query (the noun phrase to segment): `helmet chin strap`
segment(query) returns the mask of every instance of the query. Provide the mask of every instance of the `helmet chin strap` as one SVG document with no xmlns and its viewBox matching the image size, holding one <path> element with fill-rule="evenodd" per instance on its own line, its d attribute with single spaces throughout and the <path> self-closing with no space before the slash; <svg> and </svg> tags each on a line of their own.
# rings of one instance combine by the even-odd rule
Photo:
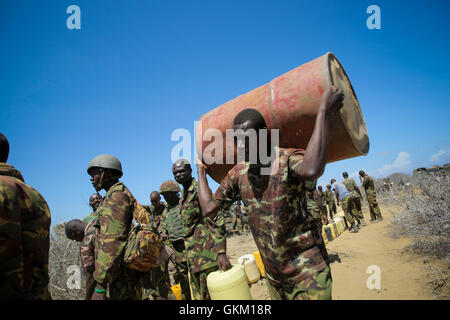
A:
<svg viewBox="0 0 450 320">
<path fill-rule="evenodd" d="M 97 193 L 101 190 L 102 190 L 104 182 L 104 176 L 105 172 L 106 171 L 102 170 L 99 183 L 97 185 L 95 188 L 95 189 L 97 192 Z"/>
</svg>

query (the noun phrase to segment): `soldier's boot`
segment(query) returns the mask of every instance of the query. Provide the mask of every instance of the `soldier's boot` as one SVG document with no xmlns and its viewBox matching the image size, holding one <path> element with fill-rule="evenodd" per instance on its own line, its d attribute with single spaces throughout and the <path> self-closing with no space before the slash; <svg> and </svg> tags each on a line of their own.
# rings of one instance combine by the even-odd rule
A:
<svg viewBox="0 0 450 320">
<path fill-rule="evenodd" d="M 351 227 L 351 230 L 348 232 L 353 233 L 357 233 L 359 230 L 358 226 L 354 223 L 353 223 Z"/>
<path fill-rule="evenodd" d="M 363 227 L 368 225 L 366 224 L 364 218 L 363 217 L 361 220 L 361 222 L 359 226 L 359 227 Z"/>
</svg>

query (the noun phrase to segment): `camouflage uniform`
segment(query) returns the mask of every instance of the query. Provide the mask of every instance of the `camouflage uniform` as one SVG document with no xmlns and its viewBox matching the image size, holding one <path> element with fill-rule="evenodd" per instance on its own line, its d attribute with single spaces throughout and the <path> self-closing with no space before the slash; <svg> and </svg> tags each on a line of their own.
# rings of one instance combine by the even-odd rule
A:
<svg viewBox="0 0 450 320">
<path fill-rule="evenodd" d="M 95 269 L 95 253 L 94 249 L 95 245 L 95 240 L 98 233 L 98 229 L 95 226 L 97 223 L 96 219 L 94 219 L 85 227 L 85 234 L 83 239 L 80 245 L 80 252 L 81 262 L 83 266 L 86 275 L 92 275 Z"/>
<path fill-rule="evenodd" d="M 360 220 L 365 218 L 364 217 L 362 213 L 361 204 L 361 199 L 360 194 L 356 191 L 358 188 L 354 180 L 354 179 L 349 178 L 342 180 L 342 183 L 347 189 L 351 194 L 353 204 L 352 207 L 354 218 L 355 216 L 358 221 Z"/>
<path fill-rule="evenodd" d="M 95 255 L 95 264 L 94 279 L 98 284 L 107 285 L 107 297 L 114 300 L 131 299 L 141 299 L 141 277 L 140 273 L 123 265 L 123 255 L 125 251 L 125 247 L 135 211 L 137 206 L 137 202 L 126 186 L 122 182 L 118 182 L 110 187 L 97 210 L 98 217 L 96 227 L 100 229 L 94 245 Z"/>
<path fill-rule="evenodd" d="M 243 228 L 242 213 L 240 206 L 241 205 L 237 205 L 234 207 L 233 216 L 233 230 L 234 232 L 237 228 L 239 231 L 239 232 L 243 232 Z"/>
<path fill-rule="evenodd" d="M 170 246 L 174 250 L 176 255 L 174 264 L 175 272 L 173 276 L 175 282 L 180 284 L 182 296 L 183 300 L 191 300 L 190 292 L 187 261 L 185 257 L 184 233 L 182 219 L 179 210 L 179 205 L 172 207 L 168 205 L 162 214 L 161 223 L 161 233 L 167 235 L 166 245 Z"/>
<path fill-rule="evenodd" d="M 331 299 L 331 275 L 328 263 L 328 256 L 322 239 L 317 211 L 308 210 L 305 182 L 296 178 L 295 169 L 301 165 L 304 153 L 300 150 L 281 148 L 274 148 L 277 154 L 272 167 L 273 171 L 271 175 L 259 175 L 260 166 L 247 163 L 235 165 L 222 181 L 213 199 L 219 207 L 232 203 L 233 199 L 239 194 L 247 209 L 249 216 L 249 224 L 256 244 L 260 252 L 265 269 L 269 289 L 272 299 Z M 315 182 L 309 183 L 308 191 L 312 192 Z"/>
<path fill-rule="evenodd" d="M 12 166 L 5 163 L 0 163 L 0 299 L 36 299 L 43 300 L 50 299 L 48 288 L 49 229 L 51 221 L 49 208 L 45 200 L 38 191 L 24 183 L 21 173 Z"/>
<path fill-rule="evenodd" d="M 376 195 L 374 183 L 373 179 L 369 176 L 365 174 L 362 184 L 365 190 L 369 206 L 370 216 L 371 214 L 371 220 L 382 219 L 383 219 L 381 213 L 381 212 L 376 199 Z"/>
<path fill-rule="evenodd" d="M 217 257 L 219 253 L 226 253 L 226 233 L 225 220 L 223 216 L 219 214 L 214 219 L 203 217 L 200 207 L 198 197 L 198 184 L 194 177 L 188 190 L 184 190 L 180 202 L 180 212 L 183 221 L 186 256 L 188 263 L 192 300 L 208 300 L 210 299 L 206 284 L 207 275 L 211 272 L 218 270 Z"/>
<path fill-rule="evenodd" d="M 334 196 L 331 190 L 327 189 L 324 193 L 325 199 L 325 201 L 328 206 L 330 219 L 333 219 L 333 215 L 335 215 L 337 211 L 336 210 L 336 203 L 334 197 Z"/>
<path fill-rule="evenodd" d="M 160 206 L 157 208 L 156 208 L 152 205 L 143 205 L 143 206 L 148 212 L 152 218 L 155 222 L 158 229 L 159 231 L 161 216 L 162 218 L 162 214 L 165 209 L 167 205 L 165 202 L 160 202 Z"/>
<path fill-rule="evenodd" d="M 174 298 L 172 291 L 170 289 L 170 276 L 168 270 L 168 261 L 158 267 L 152 268 L 151 270 L 142 274 L 142 300 L 146 300 L 169 299 Z M 154 219 L 149 210 L 149 206 L 142 206 L 138 203 L 138 208 L 135 212 L 134 217 L 138 223 L 143 224 L 151 225 L 154 232 L 159 235 L 161 234 L 161 229 Z"/>
<path fill-rule="evenodd" d="M 93 291 L 95 287 L 95 282 L 93 279 L 93 273 L 95 269 L 95 239 L 98 233 L 98 229 L 94 226 L 97 224 L 96 218 L 95 218 L 89 222 L 85 229 L 84 233 L 84 237 L 80 245 L 80 253 L 81 261 L 86 277 L 86 299 L 90 299 L 92 295 Z"/>
<path fill-rule="evenodd" d="M 91 222 L 97 217 L 97 213 L 95 212 L 93 212 L 83 218 L 82 221 L 89 224 Z"/>
</svg>

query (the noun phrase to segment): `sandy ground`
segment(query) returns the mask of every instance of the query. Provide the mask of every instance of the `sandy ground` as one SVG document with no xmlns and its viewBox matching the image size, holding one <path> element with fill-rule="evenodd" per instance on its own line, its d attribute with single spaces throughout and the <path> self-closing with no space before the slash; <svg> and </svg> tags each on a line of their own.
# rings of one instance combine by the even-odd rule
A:
<svg viewBox="0 0 450 320">
<path fill-rule="evenodd" d="M 432 299 L 431 292 L 427 287 L 427 273 L 423 258 L 402 253 L 402 249 L 409 243 L 409 239 L 392 239 L 386 235 L 390 226 L 390 214 L 381 206 L 385 221 L 370 223 L 367 210 L 363 210 L 368 225 L 360 229 L 359 233 L 352 234 L 346 231 L 336 239 L 328 243 L 327 248 L 332 261 L 331 265 L 333 281 L 333 299 L 338 300 L 354 299 L 361 300 L 375 300 L 384 299 L 389 300 L 414 299 Z M 236 263 L 239 257 L 257 250 L 252 235 L 248 233 L 243 235 L 233 235 L 227 241 L 227 251 L 231 262 Z M 372 265 L 379 266 L 381 290 L 367 288 L 367 280 L 374 272 L 367 273 L 367 268 Z M 254 299 L 262 300 L 269 299 L 264 278 L 252 285 L 250 289 Z"/>
</svg>

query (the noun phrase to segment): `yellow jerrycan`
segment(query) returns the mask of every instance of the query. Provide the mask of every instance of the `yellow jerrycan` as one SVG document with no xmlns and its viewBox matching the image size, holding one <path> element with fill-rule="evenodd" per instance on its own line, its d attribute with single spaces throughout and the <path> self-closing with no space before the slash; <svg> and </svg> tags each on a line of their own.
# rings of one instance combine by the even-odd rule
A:
<svg viewBox="0 0 450 320">
<path fill-rule="evenodd" d="M 219 270 L 220 271 L 211 272 L 207 278 L 207 285 L 211 300 L 252 300 L 252 298 L 246 275 L 241 264 L 233 264 L 231 269 L 224 272 Z"/>
<path fill-rule="evenodd" d="M 243 266 L 245 274 L 246 274 L 247 278 L 249 284 L 252 284 L 260 280 L 260 274 L 255 258 L 252 254 L 247 254 L 238 258 L 237 262 Z"/>
</svg>

